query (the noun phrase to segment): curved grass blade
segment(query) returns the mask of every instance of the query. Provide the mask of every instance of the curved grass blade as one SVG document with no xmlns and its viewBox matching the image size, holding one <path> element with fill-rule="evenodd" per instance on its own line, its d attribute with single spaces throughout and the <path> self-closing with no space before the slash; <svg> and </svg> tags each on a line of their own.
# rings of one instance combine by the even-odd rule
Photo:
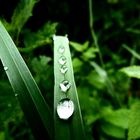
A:
<svg viewBox="0 0 140 140">
<path fill-rule="evenodd" d="M 112 100 L 115 106 L 118 107 L 116 106 L 121 106 L 121 104 L 119 98 L 114 89 L 114 87 L 111 81 L 108 76 L 107 72 L 96 63 L 94 62 L 92 62 L 90 63 L 92 67 L 94 67 L 96 71 L 102 79 L 104 79 L 106 86 L 107 89 L 109 94 L 112 98 Z"/>
<path fill-rule="evenodd" d="M 54 74 L 55 78 L 54 97 L 54 126 L 55 130 L 54 134 L 55 136 L 55 140 L 80 140 L 80 139 L 84 140 L 85 138 L 84 130 L 83 125 L 81 113 L 80 108 L 77 91 L 76 88 L 73 73 L 72 63 L 71 58 L 69 47 L 69 42 L 67 37 L 59 36 L 54 36 Z M 57 111 L 57 106 L 60 100 L 66 97 L 65 93 L 64 93 L 60 90 L 59 85 L 64 79 L 67 79 L 71 84 L 71 86 L 67 94 L 68 98 L 74 102 L 74 114 L 67 120 L 62 120 L 59 118 L 56 109 Z M 64 76 L 60 71 L 61 66 L 60 65 L 58 62 L 59 59 L 62 55 L 62 50 L 59 50 L 61 46 L 64 47 L 65 52 L 64 50 L 63 56 L 65 56 L 66 60 L 66 66 L 68 69 L 68 70 Z"/>
<path fill-rule="evenodd" d="M 20 103 L 22 108 L 34 134 L 36 139 L 38 140 L 43 139 L 41 140 L 45 140 L 49 137 L 52 137 L 52 132 L 53 127 L 51 119 L 52 117 L 49 108 L 40 92 L 40 91 L 35 82 L 30 72 L 15 45 L 4 27 L 0 21 L 0 58 L 4 67 L 4 71 L 5 70 L 13 89 Z"/>
</svg>

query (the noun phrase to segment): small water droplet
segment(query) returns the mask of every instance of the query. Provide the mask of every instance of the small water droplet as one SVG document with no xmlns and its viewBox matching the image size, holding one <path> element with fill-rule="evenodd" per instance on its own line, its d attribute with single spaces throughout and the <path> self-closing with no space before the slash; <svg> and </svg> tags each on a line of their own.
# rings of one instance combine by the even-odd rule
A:
<svg viewBox="0 0 140 140">
<path fill-rule="evenodd" d="M 10 103 L 8 103 L 8 107 L 12 107 L 12 104 Z"/>
<path fill-rule="evenodd" d="M 60 70 L 61 73 L 64 74 L 68 71 L 68 67 L 65 65 L 63 65 Z"/>
<path fill-rule="evenodd" d="M 60 119 L 67 120 L 71 117 L 74 111 L 74 105 L 73 101 L 67 98 L 65 98 L 61 100 L 60 101 L 57 106 L 57 113 Z"/>
<path fill-rule="evenodd" d="M 4 70 L 7 71 L 8 69 L 8 67 L 4 66 Z"/>
<path fill-rule="evenodd" d="M 65 56 L 61 56 L 58 61 L 61 65 L 64 65 L 66 62 L 66 57 Z"/>
<path fill-rule="evenodd" d="M 71 83 L 68 81 L 64 80 L 64 81 L 60 83 L 60 88 L 62 92 L 67 92 L 71 86 Z"/>
<path fill-rule="evenodd" d="M 62 46 L 60 46 L 58 50 L 60 54 L 61 52 L 61 54 L 64 53 L 65 49 L 63 46 Z"/>
<path fill-rule="evenodd" d="M 56 38 L 56 35 L 53 35 L 53 39 L 55 42 Z"/>
<path fill-rule="evenodd" d="M 19 94 L 15 94 L 15 97 L 19 96 L 17 95 Z"/>
</svg>

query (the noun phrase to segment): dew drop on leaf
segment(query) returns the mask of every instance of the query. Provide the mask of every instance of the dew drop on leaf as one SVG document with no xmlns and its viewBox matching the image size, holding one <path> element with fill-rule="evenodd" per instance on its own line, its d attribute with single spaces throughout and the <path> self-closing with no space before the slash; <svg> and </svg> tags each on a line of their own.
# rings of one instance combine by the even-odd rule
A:
<svg viewBox="0 0 140 140">
<path fill-rule="evenodd" d="M 64 74 L 68 71 L 68 67 L 64 65 L 63 65 L 60 70 L 61 73 Z"/>
<path fill-rule="evenodd" d="M 58 64 L 64 65 L 66 62 L 66 57 L 65 56 L 61 56 L 58 61 L 60 63 Z"/>
<path fill-rule="evenodd" d="M 7 106 L 9 107 L 12 107 L 12 104 L 10 103 L 9 102 Z"/>
<path fill-rule="evenodd" d="M 62 46 L 60 46 L 58 50 L 60 54 L 61 52 L 61 54 L 64 53 L 65 49 L 63 46 Z"/>
<path fill-rule="evenodd" d="M 69 81 L 65 80 L 60 83 L 60 88 L 62 92 L 67 92 L 71 86 L 71 83 Z"/>
<path fill-rule="evenodd" d="M 4 70 L 7 71 L 8 69 L 8 67 L 4 66 Z"/>
<path fill-rule="evenodd" d="M 74 105 L 73 101 L 67 98 L 65 98 L 61 100 L 60 101 L 57 106 L 57 113 L 60 119 L 67 120 L 71 117 L 74 111 Z"/>
<path fill-rule="evenodd" d="M 15 94 L 15 97 L 19 96 L 17 95 L 19 94 Z"/>
</svg>

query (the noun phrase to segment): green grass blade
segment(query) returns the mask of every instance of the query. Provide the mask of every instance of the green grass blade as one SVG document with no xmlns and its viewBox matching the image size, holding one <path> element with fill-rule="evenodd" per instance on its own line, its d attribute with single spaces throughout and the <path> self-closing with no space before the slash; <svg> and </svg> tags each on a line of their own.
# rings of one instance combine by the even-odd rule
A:
<svg viewBox="0 0 140 140">
<path fill-rule="evenodd" d="M 51 113 L 49 110 L 49 108 L 40 92 L 40 91 L 35 82 L 30 72 L 15 45 L 4 27 L 0 21 L 0 58 L 10 82 L 19 101 L 27 119 L 37 139 L 41 139 L 40 138 L 45 140 L 48 136 L 49 134 L 49 137 L 52 137 L 52 129 L 53 127 L 51 119 L 52 118 Z"/>
<path fill-rule="evenodd" d="M 108 92 L 112 98 L 113 101 L 116 106 L 120 106 L 121 104 L 117 94 L 116 93 L 114 89 L 114 87 L 111 81 L 108 76 L 107 72 L 96 63 L 94 62 L 92 62 L 90 63 L 92 67 L 94 67 L 96 71 L 102 79 L 104 79 L 106 86 L 106 87 L 108 91 Z"/>
<path fill-rule="evenodd" d="M 123 44 L 122 47 L 124 48 L 128 51 L 136 58 L 139 60 L 140 60 L 140 55 L 133 49 L 132 49 L 125 44 Z"/>
<path fill-rule="evenodd" d="M 54 36 L 54 74 L 55 78 L 54 97 L 54 126 L 55 130 L 54 134 L 55 136 L 55 140 L 84 140 L 85 138 L 84 130 L 83 125 L 81 113 L 80 108 L 77 91 L 76 88 L 73 73 L 72 63 L 71 58 L 68 41 L 67 37 L 59 36 Z M 68 98 L 72 100 L 74 103 L 75 111 L 74 109 L 74 114 L 67 120 L 62 120 L 59 118 L 56 109 L 57 111 L 57 106 L 60 100 L 66 97 L 66 94 L 61 91 L 59 87 L 59 85 L 64 79 L 68 80 L 71 84 L 71 86 L 67 94 Z M 59 59 L 62 55 L 58 50 L 60 46 L 64 47 L 65 50 L 63 54 L 65 56 L 66 60 L 66 65 L 68 69 L 68 70 L 65 75 L 65 77 L 60 71 L 60 65 L 58 62 Z"/>
</svg>

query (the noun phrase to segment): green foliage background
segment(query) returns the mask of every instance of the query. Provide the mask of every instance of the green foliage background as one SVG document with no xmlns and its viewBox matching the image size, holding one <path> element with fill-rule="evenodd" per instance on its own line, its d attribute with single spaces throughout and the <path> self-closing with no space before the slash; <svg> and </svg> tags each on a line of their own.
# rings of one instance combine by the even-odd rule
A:
<svg viewBox="0 0 140 140">
<path fill-rule="evenodd" d="M 139 61 L 140 57 L 139 53 L 140 21 L 140 1 L 122 0 L 102 0 L 98 1 L 92 0 L 92 7 L 91 11 L 89 10 L 91 5 L 89 5 L 88 1 L 72 0 L 67 1 L 65 0 L 58 1 L 54 0 L 28 0 L 14 1 L 2 0 L 0 3 L 0 18 L 1 20 L 12 37 L 33 75 L 42 92 L 43 95 L 50 106 L 53 110 L 53 90 L 54 86 L 53 71 L 53 50 L 52 37 L 54 34 L 63 35 L 67 34 L 70 40 L 70 44 L 74 70 L 76 83 L 78 91 L 87 137 L 88 140 L 92 139 L 99 140 L 118 139 L 127 140 L 136 139 L 140 138 L 140 125 L 139 116 L 140 112 L 139 99 L 140 94 L 139 81 L 139 73 L 140 68 L 138 66 L 126 68 L 126 66 L 139 65 Z M 33 140 L 32 134 L 12 90 L 1 63 L 0 68 L 0 140 Z M 125 72 L 129 77 L 124 74 Z"/>
</svg>

